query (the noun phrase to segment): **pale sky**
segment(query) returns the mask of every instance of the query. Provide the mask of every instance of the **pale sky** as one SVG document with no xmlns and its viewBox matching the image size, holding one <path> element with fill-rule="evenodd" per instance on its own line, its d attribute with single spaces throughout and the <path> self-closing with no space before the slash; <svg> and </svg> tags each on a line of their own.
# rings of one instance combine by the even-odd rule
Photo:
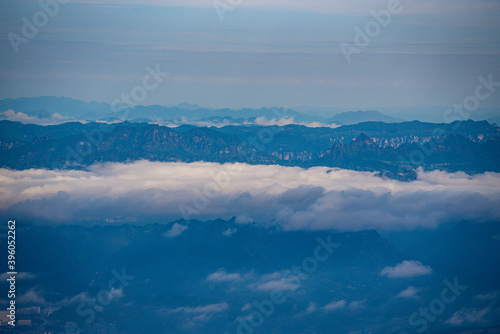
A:
<svg viewBox="0 0 500 334">
<path fill-rule="evenodd" d="M 53 16 L 45 15 L 38 1 L 18 0 L 2 0 L 0 7 L 0 98 L 49 95 L 64 96 L 89 101 L 110 102 L 140 85 L 147 74 L 146 67 L 159 67 L 169 74 L 140 104 L 173 104 L 187 102 L 209 107 L 240 107 L 285 106 L 348 107 L 362 109 L 401 106 L 451 106 L 462 101 L 473 93 L 478 84 L 478 76 L 487 77 L 490 73 L 495 81 L 500 81 L 500 1 L 401 0 L 397 13 L 392 14 L 389 24 L 381 26 L 370 13 L 389 9 L 392 1 L 286 0 L 173 0 L 169 1 L 151 0 L 81 0 L 58 5 L 58 11 Z M 342 43 L 355 47 L 356 28 L 366 32 L 367 27 L 378 28 L 364 45 L 357 44 L 359 53 L 351 55 L 349 64 L 341 50 Z M 13 34 L 23 37 L 23 17 L 32 23 L 34 18 L 39 20 L 38 32 L 19 45 L 17 54 L 8 38 Z M 500 107 L 500 88 L 486 100 L 481 102 L 481 107 Z M 222 21 L 213 3 L 226 9 Z"/>
</svg>

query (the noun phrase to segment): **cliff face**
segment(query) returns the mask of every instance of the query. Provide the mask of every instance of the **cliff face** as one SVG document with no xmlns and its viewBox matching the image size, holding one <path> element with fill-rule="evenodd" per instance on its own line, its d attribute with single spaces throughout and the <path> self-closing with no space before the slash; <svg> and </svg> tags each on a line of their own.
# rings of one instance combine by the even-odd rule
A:
<svg viewBox="0 0 500 334">
<path fill-rule="evenodd" d="M 437 124 L 414 122 L 394 124 L 376 123 L 365 123 L 333 129 L 319 128 L 308 128 L 300 126 L 274 127 L 245 127 L 205 128 L 193 127 L 171 128 L 147 123 L 89 124 L 71 123 L 45 127 L 2 121 L 0 125 L 1 132 L 0 139 L 0 166 L 17 169 L 34 168 L 83 168 L 97 162 L 125 162 L 143 159 L 155 161 L 181 161 L 185 162 L 204 161 L 224 163 L 229 162 L 244 162 L 254 164 L 277 164 L 302 167 L 323 166 L 395 173 L 421 166 L 427 169 L 438 169 L 469 172 L 500 171 L 500 142 L 495 135 L 499 129 L 485 122 L 467 122 L 456 128 L 462 132 L 442 131 L 439 136 L 430 136 L 437 128 Z M 415 125 L 414 134 L 410 133 L 410 125 Z M 444 128 L 452 125 L 440 125 Z"/>
</svg>

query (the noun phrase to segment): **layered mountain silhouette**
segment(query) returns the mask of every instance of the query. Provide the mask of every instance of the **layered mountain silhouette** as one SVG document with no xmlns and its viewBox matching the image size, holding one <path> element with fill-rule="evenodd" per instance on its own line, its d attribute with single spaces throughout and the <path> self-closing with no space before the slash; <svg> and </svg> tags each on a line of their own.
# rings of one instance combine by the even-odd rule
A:
<svg viewBox="0 0 500 334">
<path fill-rule="evenodd" d="M 376 122 L 395 123 L 404 122 L 404 120 L 400 118 L 385 115 L 377 111 L 350 111 L 346 112 L 340 113 L 328 119 L 328 122 L 338 124 L 347 125 L 351 125 L 369 121 Z"/>
<path fill-rule="evenodd" d="M 145 225 L 91 226 L 65 225 L 53 227 L 24 224 L 19 229 L 18 262 L 23 264 L 23 270 L 36 278 L 38 288 L 30 293 L 44 296 L 37 305 L 44 309 L 53 309 L 52 313 L 38 313 L 30 316 L 34 327 L 57 332 L 63 331 L 67 322 L 74 322 L 82 331 L 119 318 L 118 330 L 123 333 L 154 333 L 168 327 L 171 333 L 195 333 L 199 327 L 186 328 L 186 323 L 196 323 L 196 318 L 212 307 L 221 311 L 202 324 L 204 333 L 237 333 L 238 318 L 246 316 L 257 309 L 252 304 L 269 298 L 271 291 L 265 289 L 272 284 L 286 283 L 284 292 L 285 302 L 278 304 L 260 329 L 267 333 L 290 332 L 327 333 L 334 327 L 337 332 L 348 332 L 395 333 L 405 330 L 412 332 L 420 328 L 407 321 L 411 314 L 440 296 L 445 278 L 453 282 L 454 277 L 468 288 L 434 321 L 428 323 L 430 333 L 496 333 L 497 328 L 484 328 L 459 326 L 450 331 L 446 322 L 455 312 L 471 305 L 478 307 L 477 294 L 498 290 L 498 267 L 489 266 L 497 263 L 498 243 L 490 237 L 500 232 L 496 224 L 484 224 L 479 227 L 464 223 L 454 228 L 424 235 L 416 233 L 405 239 L 402 231 L 387 238 L 372 230 L 346 233 L 312 232 L 284 232 L 277 229 L 220 219 L 203 223 L 197 220 Z M 301 280 L 281 280 L 280 275 L 311 258 L 319 245 L 318 238 L 335 247 L 329 257 L 307 273 L 301 270 Z M 117 276 L 112 272 L 126 275 L 130 280 L 118 289 L 117 297 L 97 311 L 91 325 L 87 324 L 89 306 L 101 290 L 108 288 L 110 280 Z M 431 265 L 432 271 L 422 276 L 391 278 L 382 274 L 383 269 L 409 260 Z M 30 290 L 30 279 L 18 280 L 16 288 L 21 296 Z M 410 284 L 416 287 L 417 295 L 410 298 L 397 297 Z M 176 223 L 185 227 L 181 234 L 171 237 L 168 233 Z M 460 261 L 450 261 L 448 254 L 464 256 L 465 267 Z M 436 249 L 445 248 L 436 258 Z M 391 238 L 405 247 L 395 246 Z M 18 309 L 26 305 L 21 298 Z"/>
<path fill-rule="evenodd" d="M 253 164 L 275 164 L 306 167 L 319 166 L 336 167 L 367 171 L 378 171 L 389 177 L 408 178 L 407 172 L 421 166 L 428 170 L 463 171 L 471 173 L 490 171 L 500 172 L 500 142 L 498 138 L 499 129 L 486 122 L 464 122 L 442 126 L 442 136 L 432 137 L 439 125 L 428 123 L 413 122 L 394 124 L 371 122 L 333 129 L 327 128 L 310 128 L 292 125 L 283 127 L 231 126 L 221 128 L 185 126 L 174 128 L 144 123 L 70 123 L 54 126 L 27 125 L 1 120 L 0 150 L 0 166 L 17 169 L 36 168 L 83 168 L 97 162 L 128 162 L 144 159 L 155 161 L 181 161 L 185 162 L 202 161 L 225 163 L 230 162 L 243 162 Z M 263 141 L 263 133 L 271 136 Z M 408 129 L 415 124 L 414 131 Z"/>
</svg>

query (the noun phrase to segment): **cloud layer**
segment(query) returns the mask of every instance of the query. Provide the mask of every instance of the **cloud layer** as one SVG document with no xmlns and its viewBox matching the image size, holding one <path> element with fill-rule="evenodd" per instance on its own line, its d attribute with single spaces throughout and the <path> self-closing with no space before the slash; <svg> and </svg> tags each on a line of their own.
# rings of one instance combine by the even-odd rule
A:
<svg viewBox="0 0 500 334">
<path fill-rule="evenodd" d="M 51 125 L 64 124 L 62 123 L 68 122 L 69 119 L 57 113 L 54 114 L 49 117 L 45 118 L 39 118 L 31 116 L 21 112 L 16 112 L 11 109 L 1 112 L 0 113 L 0 120 L 6 120 L 16 122 L 20 122 L 26 124 Z"/>
<path fill-rule="evenodd" d="M 406 261 L 406 260 L 401 263 L 393 267 L 385 267 L 381 272 L 381 276 L 386 276 L 390 278 L 405 278 L 419 276 L 423 276 L 428 275 L 432 273 L 432 269 L 428 266 L 423 265 L 420 261 Z M 402 296 L 409 296 L 404 291 Z M 415 293 L 411 294 L 414 295 Z"/>
<path fill-rule="evenodd" d="M 34 169 L 21 171 L 0 169 L 0 211 L 13 217 L 27 219 L 37 222 L 68 223 L 78 221 L 136 222 L 155 221 L 166 222 L 181 218 L 203 220 L 236 216 L 239 223 L 280 224 L 285 230 L 341 230 L 433 228 L 445 222 L 467 220 L 479 222 L 499 220 L 500 216 L 500 175 L 492 173 L 470 176 L 463 173 L 428 172 L 418 171 L 418 181 L 406 183 L 377 177 L 374 173 L 319 167 L 304 169 L 296 167 L 260 166 L 242 164 L 190 163 L 165 163 L 141 161 L 130 164 L 116 164 L 94 165 L 87 171 L 59 171 Z M 184 225 L 179 225 L 169 236 L 176 236 L 183 232 Z"/>
</svg>

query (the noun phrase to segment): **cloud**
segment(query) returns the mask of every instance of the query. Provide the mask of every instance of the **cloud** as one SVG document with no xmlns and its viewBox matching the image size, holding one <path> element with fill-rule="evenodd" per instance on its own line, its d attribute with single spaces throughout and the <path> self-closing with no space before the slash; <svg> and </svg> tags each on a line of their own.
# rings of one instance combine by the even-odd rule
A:
<svg viewBox="0 0 500 334">
<path fill-rule="evenodd" d="M 231 282 L 240 281 L 242 280 L 242 276 L 238 273 L 234 273 L 230 274 L 226 273 L 224 269 L 221 269 L 211 274 L 207 277 L 207 280 L 215 282 Z"/>
<path fill-rule="evenodd" d="M 342 309 L 346 306 L 346 302 L 345 300 L 341 300 L 339 301 L 335 301 L 330 303 L 325 306 L 324 305 L 324 310 L 329 311 L 334 311 Z"/>
<path fill-rule="evenodd" d="M 353 301 L 348 304 L 347 308 L 352 311 L 356 311 L 364 308 L 364 304 L 366 300 L 366 299 L 358 301 Z"/>
<path fill-rule="evenodd" d="M 229 308 L 229 304 L 225 302 L 214 304 L 208 304 L 203 306 L 191 307 L 181 307 L 174 309 L 165 311 L 166 314 L 182 314 L 185 318 L 185 325 L 188 327 L 192 327 L 197 325 L 200 323 L 208 321 L 215 315 L 221 313 L 225 311 Z"/>
<path fill-rule="evenodd" d="M 315 303 L 313 302 L 311 302 L 307 308 L 306 311 L 308 313 L 312 313 L 317 310 L 317 307 Z"/>
<path fill-rule="evenodd" d="M 229 228 L 222 233 L 225 236 L 230 236 L 236 233 L 238 230 L 235 228 L 227 227 Z"/>
<path fill-rule="evenodd" d="M 297 284 L 288 281 L 284 279 L 279 279 L 281 280 L 274 280 L 259 284 L 256 287 L 257 290 L 264 291 L 292 291 L 298 289 L 300 286 Z"/>
<path fill-rule="evenodd" d="M 209 304 L 204 306 L 192 307 L 180 307 L 175 309 L 170 312 L 172 313 L 176 313 L 181 312 L 179 313 L 196 314 L 206 314 L 219 313 L 226 310 L 228 308 L 228 304 L 225 302 L 221 303 L 215 304 Z"/>
<path fill-rule="evenodd" d="M 113 163 L 92 165 L 88 170 L 43 170 L 39 169 L 19 170 L 0 169 L 0 212 L 8 216 L 14 216 L 40 223 L 63 223 L 102 220 L 128 222 L 145 222 L 152 219 L 175 220 L 183 218 L 204 220 L 237 217 L 238 224 L 254 222 L 267 225 L 278 225 L 287 230 L 348 230 L 381 229 L 385 230 L 431 228 L 450 222 L 465 220 L 480 222 L 500 220 L 500 174 L 488 173 L 471 176 L 464 173 L 428 172 L 418 171 L 418 180 L 410 182 L 382 179 L 373 173 L 323 167 L 303 168 L 272 165 L 222 164 L 201 162 L 189 163 L 170 163 L 139 161 L 129 164 Z M 167 236 L 174 237 L 186 230 L 187 226 L 175 223 Z"/>
<path fill-rule="evenodd" d="M 37 275 L 27 272 L 20 272 L 15 275 L 16 279 L 16 281 L 18 280 L 31 279 L 35 278 Z M 3 273 L 1 274 L 0 275 L 0 282 L 4 282 L 5 281 L 12 276 L 7 273 Z"/>
<path fill-rule="evenodd" d="M 483 294 L 476 295 L 474 298 L 478 300 L 485 301 L 491 301 L 497 299 L 497 298 L 499 295 L 499 291 L 493 291 Z"/>
<path fill-rule="evenodd" d="M 422 290 L 420 289 L 418 289 L 413 286 L 409 286 L 408 288 L 400 292 L 396 297 L 399 298 L 404 298 L 409 299 L 413 298 L 416 299 L 420 298 L 416 295 Z"/>
<path fill-rule="evenodd" d="M 234 283 L 239 284 L 243 288 L 261 292 L 284 291 L 294 291 L 300 288 L 299 279 L 297 276 L 293 275 L 287 270 L 277 271 L 270 273 L 258 275 L 252 271 L 243 275 L 240 273 L 227 273 L 224 269 L 220 269 L 209 275 L 206 280 L 219 283 Z"/>
<path fill-rule="evenodd" d="M 159 119 L 154 120 L 153 124 L 156 124 L 169 127 L 174 128 L 178 127 L 182 125 L 191 125 L 199 127 L 213 127 L 220 128 L 228 126 L 251 125 L 253 123 L 247 122 L 239 123 L 231 120 L 225 119 L 219 122 L 207 120 L 191 120 L 182 116 L 180 120 L 170 121 L 166 121 Z"/>
<path fill-rule="evenodd" d="M 246 303 L 246 304 L 242 306 L 241 311 L 243 312 L 247 311 L 252 308 L 253 305 L 250 303 Z"/>
<path fill-rule="evenodd" d="M 381 272 L 381 276 L 386 276 L 390 278 L 406 278 L 411 277 L 422 276 L 431 274 L 432 270 L 429 266 L 425 266 L 419 261 L 406 261 L 406 260 L 401 263 L 393 267 L 385 267 Z"/>
<path fill-rule="evenodd" d="M 27 292 L 16 299 L 16 301 L 22 304 L 46 304 L 45 300 L 41 294 L 42 293 L 34 288 L 30 288 Z"/>
<path fill-rule="evenodd" d="M 449 324 L 453 325 L 457 325 L 477 323 L 485 322 L 484 317 L 490 312 L 490 308 L 485 308 L 480 310 L 474 309 L 468 309 L 464 308 L 459 311 L 455 312 L 451 318 L 446 321 Z"/>
<path fill-rule="evenodd" d="M 171 238 L 176 237 L 182 234 L 182 232 L 188 229 L 188 227 L 184 225 L 178 224 L 180 223 L 175 223 L 170 230 L 165 233 L 165 236 Z"/>
<path fill-rule="evenodd" d="M 268 119 L 264 116 L 261 116 L 252 121 L 237 122 L 232 120 L 224 119 L 218 122 L 206 120 L 190 120 L 184 116 L 178 121 L 171 122 L 169 121 L 166 122 L 159 119 L 153 123 L 173 128 L 186 124 L 201 127 L 215 127 L 219 128 L 227 126 L 246 126 L 250 125 L 269 126 L 301 125 L 306 127 L 315 128 L 323 127 L 332 128 L 340 127 L 340 125 L 334 124 L 326 124 L 318 122 L 298 122 L 292 117 L 277 119 Z"/>
<path fill-rule="evenodd" d="M 298 277 L 294 275 L 290 275 L 290 273 L 287 269 L 282 271 L 277 271 L 269 274 L 265 274 L 258 277 L 255 283 L 249 284 L 249 287 L 255 290 L 260 291 L 270 292 L 275 291 L 293 291 L 297 290 L 300 286 L 300 281 Z M 252 274 L 249 278 L 253 278 Z"/>
<path fill-rule="evenodd" d="M 11 109 L 8 110 L 0 113 L 0 120 L 6 120 L 16 122 L 20 122 L 24 124 L 52 125 L 62 124 L 68 122 L 69 118 L 64 117 L 57 113 L 52 114 L 49 118 L 43 118 L 33 117 L 21 112 L 16 112 Z"/>
<path fill-rule="evenodd" d="M 293 125 L 291 124 L 297 125 L 301 125 L 306 127 L 315 128 L 323 127 L 334 128 L 340 127 L 340 125 L 334 124 L 325 124 L 317 122 L 309 122 L 311 123 L 303 122 L 296 122 L 292 116 L 291 118 L 273 119 L 269 120 L 264 116 L 255 119 L 254 124 L 264 126 L 280 126 Z"/>
<path fill-rule="evenodd" d="M 60 301 L 60 304 L 67 306 L 68 304 L 77 303 L 81 303 L 86 301 L 90 299 L 89 295 L 85 292 L 82 292 L 70 298 L 64 298 L 64 299 Z"/>
<path fill-rule="evenodd" d="M 363 305 L 365 301 L 366 300 L 354 301 L 348 303 L 343 298 L 342 300 L 334 301 L 322 307 L 318 308 L 315 302 L 310 302 L 309 305 L 306 310 L 307 313 L 312 313 L 319 309 L 327 312 L 331 312 L 348 308 L 351 311 L 356 311 L 363 308 Z"/>
<path fill-rule="evenodd" d="M 109 291 L 108 296 L 109 299 L 110 297 L 110 300 L 113 300 L 122 298 L 124 294 L 123 295 L 123 290 L 122 288 L 118 289 L 115 289 L 114 287 Z"/>
</svg>

